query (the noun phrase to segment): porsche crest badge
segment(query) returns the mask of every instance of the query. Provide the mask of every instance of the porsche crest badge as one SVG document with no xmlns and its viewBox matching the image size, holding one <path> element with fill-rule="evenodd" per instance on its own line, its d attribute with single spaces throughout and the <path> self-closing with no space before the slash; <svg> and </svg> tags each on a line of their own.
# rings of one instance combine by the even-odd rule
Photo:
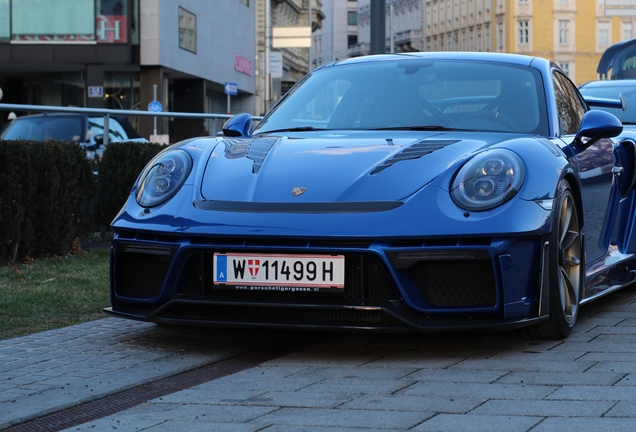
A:
<svg viewBox="0 0 636 432">
<path fill-rule="evenodd" d="M 292 195 L 294 196 L 298 196 L 303 194 L 306 190 L 306 188 L 304 187 L 294 187 L 291 192 Z"/>
</svg>

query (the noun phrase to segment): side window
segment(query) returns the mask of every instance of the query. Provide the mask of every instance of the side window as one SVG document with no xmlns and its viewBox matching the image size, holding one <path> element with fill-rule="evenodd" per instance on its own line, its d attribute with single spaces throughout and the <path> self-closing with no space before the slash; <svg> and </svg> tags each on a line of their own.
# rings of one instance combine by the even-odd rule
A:
<svg viewBox="0 0 636 432">
<path fill-rule="evenodd" d="M 125 141 L 128 137 L 122 125 L 114 118 L 109 118 L 109 141 Z M 104 131 L 104 126 L 103 128 L 104 121 L 102 117 L 96 117 L 90 119 L 89 127 L 90 125 L 89 140 L 94 143 L 94 137 L 97 135 L 103 135 Z"/>
<path fill-rule="evenodd" d="M 558 72 L 553 72 L 553 82 L 561 132 L 561 135 L 571 135 L 576 134 L 580 126 L 581 120 L 586 110 L 586 106 L 580 97 L 578 92 L 572 83 L 565 76 Z"/>
</svg>

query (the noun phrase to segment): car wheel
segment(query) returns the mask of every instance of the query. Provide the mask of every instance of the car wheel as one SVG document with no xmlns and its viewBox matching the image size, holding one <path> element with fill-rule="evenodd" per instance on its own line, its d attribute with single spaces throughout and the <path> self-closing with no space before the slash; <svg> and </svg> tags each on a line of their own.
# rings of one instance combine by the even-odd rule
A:
<svg viewBox="0 0 636 432">
<path fill-rule="evenodd" d="M 579 310 L 579 304 L 583 290 L 584 278 L 583 247 L 578 214 L 575 199 L 571 188 L 568 182 L 564 180 L 560 183 L 557 193 L 553 215 L 553 229 L 550 240 L 549 258 L 549 319 L 533 328 L 528 329 L 528 336 L 537 337 L 544 339 L 561 339 L 568 336 L 576 322 Z"/>
</svg>

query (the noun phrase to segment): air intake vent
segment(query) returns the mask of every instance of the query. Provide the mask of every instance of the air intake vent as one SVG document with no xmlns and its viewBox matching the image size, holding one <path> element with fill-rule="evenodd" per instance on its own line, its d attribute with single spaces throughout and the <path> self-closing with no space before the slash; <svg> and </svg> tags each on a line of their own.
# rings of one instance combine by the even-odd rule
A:
<svg viewBox="0 0 636 432">
<path fill-rule="evenodd" d="M 376 174 L 393 165 L 394 164 L 402 161 L 416 159 L 452 144 L 458 142 L 458 140 L 423 140 L 414 143 L 393 156 L 375 169 L 371 174 L 372 175 Z"/>
<path fill-rule="evenodd" d="M 259 171 L 265 158 L 275 143 L 279 139 L 259 139 L 251 142 L 248 149 L 246 157 L 254 161 L 253 172 L 256 175 Z"/>
</svg>

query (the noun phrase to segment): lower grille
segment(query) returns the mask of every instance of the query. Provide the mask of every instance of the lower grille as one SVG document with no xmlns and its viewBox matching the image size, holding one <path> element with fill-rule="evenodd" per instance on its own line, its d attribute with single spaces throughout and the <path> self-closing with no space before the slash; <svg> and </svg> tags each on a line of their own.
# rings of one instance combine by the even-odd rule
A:
<svg viewBox="0 0 636 432">
<path fill-rule="evenodd" d="M 117 296 L 136 298 L 151 298 L 155 297 L 159 294 L 169 267 L 170 262 L 156 255 L 151 254 L 131 253 L 120 252 L 117 257 L 117 263 L 119 278 L 116 284 L 115 283 Z"/>
<path fill-rule="evenodd" d="M 308 308 L 304 307 L 269 307 L 257 305 L 225 305 L 203 304 L 177 304 L 166 309 L 158 316 L 173 319 L 194 320 L 254 324 L 264 324 L 353 327 L 361 327 L 365 326 L 394 328 L 395 327 L 406 327 L 404 323 L 383 311 L 317 307 Z"/>
<path fill-rule="evenodd" d="M 419 261 L 410 268 L 409 272 L 426 302 L 437 307 L 487 307 L 496 305 L 496 287 L 493 268 L 490 260 L 441 260 Z"/>
</svg>

